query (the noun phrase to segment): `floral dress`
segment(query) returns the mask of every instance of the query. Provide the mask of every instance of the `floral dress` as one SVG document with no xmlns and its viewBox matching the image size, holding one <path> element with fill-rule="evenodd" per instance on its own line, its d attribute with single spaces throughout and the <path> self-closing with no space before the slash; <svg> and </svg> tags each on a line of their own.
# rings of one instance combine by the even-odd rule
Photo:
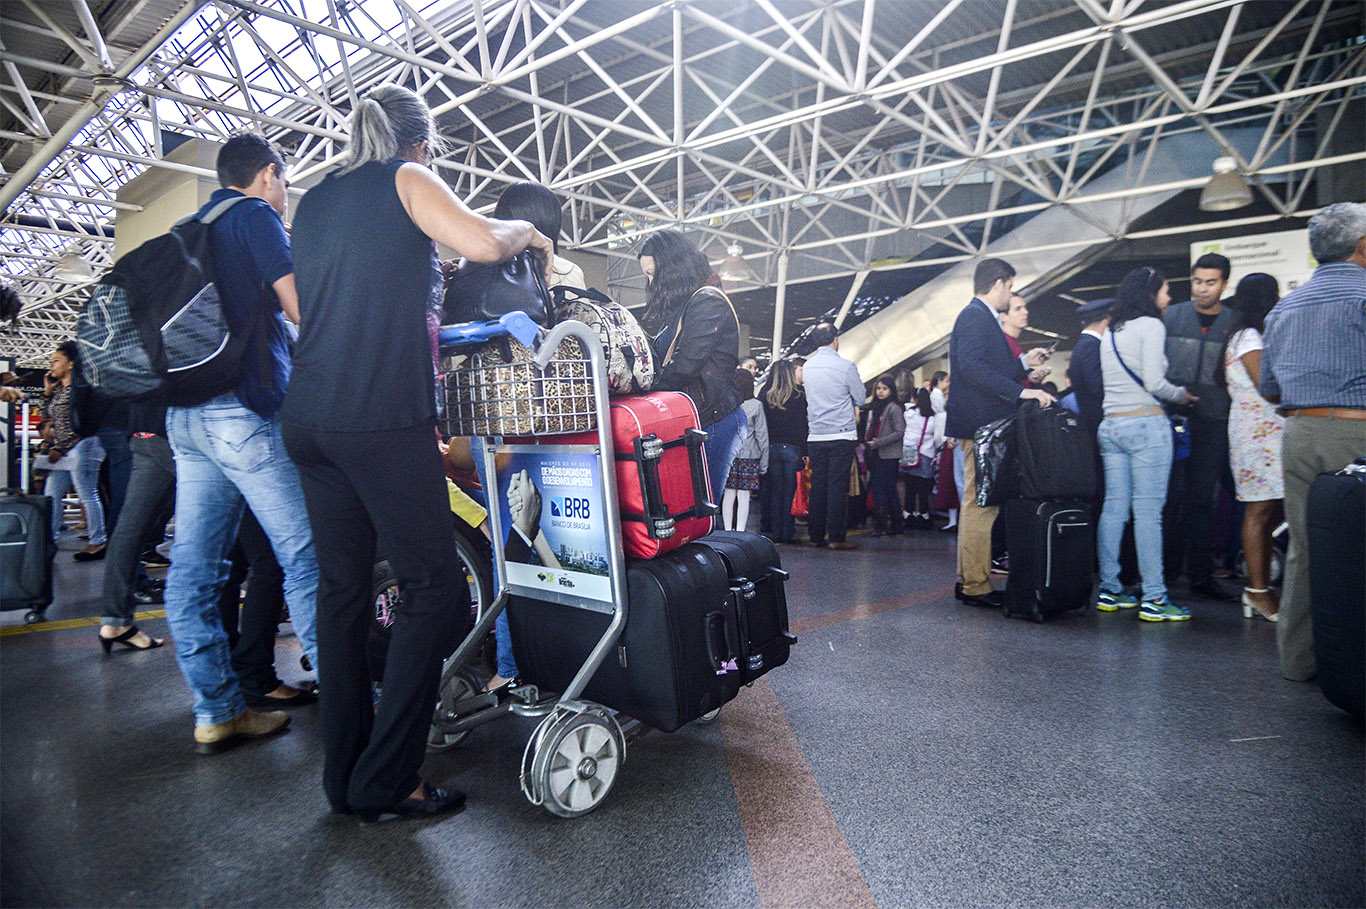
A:
<svg viewBox="0 0 1366 909">
<path fill-rule="evenodd" d="M 1274 405 L 1262 398 L 1241 360 L 1244 354 L 1263 349 L 1263 337 L 1255 328 L 1245 328 L 1229 339 L 1225 355 L 1226 381 L 1231 398 L 1229 425 L 1230 464 L 1235 482 L 1237 498 L 1245 502 L 1284 499 L 1284 486 L 1281 457 L 1283 420 L 1276 412 Z"/>
</svg>

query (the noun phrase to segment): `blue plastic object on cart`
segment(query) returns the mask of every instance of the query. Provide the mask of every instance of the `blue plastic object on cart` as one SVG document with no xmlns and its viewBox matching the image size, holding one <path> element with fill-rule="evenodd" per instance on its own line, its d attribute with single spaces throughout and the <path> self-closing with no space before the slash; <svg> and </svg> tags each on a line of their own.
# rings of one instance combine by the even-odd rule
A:
<svg viewBox="0 0 1366 909">
<path fill-rule="evenodd" d="M 542 328 L 523 312 L 515 311 L 505 314 L 495 321 L 466 323 L 440 327 L 438 337 L 439 345 L 443 347 L 459 347 L 480 344 L 505 335 L 510 335 L 528 348 L 532 348 Z"/>
</svg>

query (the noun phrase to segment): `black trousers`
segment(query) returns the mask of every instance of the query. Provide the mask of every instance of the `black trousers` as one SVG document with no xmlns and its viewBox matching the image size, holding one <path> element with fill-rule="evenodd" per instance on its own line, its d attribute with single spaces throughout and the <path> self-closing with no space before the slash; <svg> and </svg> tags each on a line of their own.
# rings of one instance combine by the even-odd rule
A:
<svg viewBox="0 0 1366 909">
<path fill-rule="evenodd" d="M 150 541 L 158 542 L 166 521 L 167 511 L 175 496 L 175 470 L 174 457 L 168 441 L 163 435 L 144 439 L 135 437 L 129 441 L 132 465 L 121 517 L 110 533 L 105 563 L 102 624 L 115 627 L 133 625 L 136 605 L 132 597 L 138 579 L 141 552 Z"/>
<path fill-rule="evenodd" d="M 813 543 L 825 542 L 828 533 L 830 542 L 843 542 L 846 538 L 846 501 L 848 497 L 849 481 L 855 446 L 854 440 L 835 440 L 808 443 L 808 456 L 812 474 L 812 482 L 808 521 L 810 538 Z"/>
<path fill-rule="evenodd" d="M 284 606 L 283 572 L 275 557 L 269 539 L 249 508 L 244 511 L 236 541 L 229 555 L 232 565 L 228 580 L 220 596 L 220 613 L 232 650 L 232 665 L 245 694 L 264 696 L 281 684 L 274 667 L 276 637 Z M 243 579 L 247 581 L 245 594 L 240 590 Z"/>
<path fill-rule="evenodd" d="M 285 445 L 299 472 L 319 563 L 318 632 L 320 703 L 325 743 L 324 788 L 333 809 L 379 810 L 396 804 L 417 789 L 442 666 L 452 635 L 470 627 L 469 589 L 459 581 L 454 524 L 432 422 L 399 430 L 352 433 L 315 431 L 284 424 Z M 404 592 L 391 630 L 382 695 L 375 710 L 365 648 L 373 613 L 371 590 L 377 543 L 386 555 Z"/>
<path fill-rule="evenodd" d="M 1210 420 L 1193 417 L 1187 422 L 1192 448 L 1188 458 L 1174 462 L 1163 516 L 1164 538 L 1164 573 L 1171 578 L 1184 573 L 1190 583 L 1209 582 L 1213 572 L 1212 536 L 1216 489 L 1221 480 L 1232 487 L 1229 462 L 1227 421 Z"/>
<path fill-rule="evenodd" d="M 880 531 L 888 531 L 892 533 L 901 533 L 904 527 L 903 510 L 897 483 L 899 463 L 897 459 L 882 459 L 873 451 L 869 483 L 872 496 L 878 511 L 874 516 L 875 528 Z"/>
</svg>

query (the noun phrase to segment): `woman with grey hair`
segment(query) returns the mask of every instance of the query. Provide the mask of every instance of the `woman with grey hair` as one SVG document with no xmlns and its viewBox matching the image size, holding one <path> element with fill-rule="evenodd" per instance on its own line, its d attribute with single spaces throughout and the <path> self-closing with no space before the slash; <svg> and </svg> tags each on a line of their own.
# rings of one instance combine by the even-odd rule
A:
<svg viewBox="0 0 1366 909">
<path fill-rule="evenodd" d="M 499 262 L 529 248 L 548 266 L 553 244 L 527 221 L 489 219 L 470 210 L 428 166 L 439 140 L 431 113 L 419 95 L 397 85 L 382 85 L 368 92 L 355 108 L 348 156 L 341 168 L 304 194 L 293 222 L 292 240 L 301 324 L 291 381 L 281 415 L 286 446 L 300 473 L 319 563 L 318 612 L 319 686 L 325 744 L 324 789 L 333 810 L 372 821 L 391 816 L 427 816 L 461 809 L 465 794 L 426 783 L 419 775 L 437 692 L 441 661 L 469 621 L 468 593 L 460 580 L 442 461 L 436 442 L 436 343 L 442 285 L 435 240 L 475 262 Z M 405 593 L 391 632 L 381 698 L 373 707 L 365 644 L 371 620 L 371 576 L 377 545 L 387 556 Z"/>
</svg>

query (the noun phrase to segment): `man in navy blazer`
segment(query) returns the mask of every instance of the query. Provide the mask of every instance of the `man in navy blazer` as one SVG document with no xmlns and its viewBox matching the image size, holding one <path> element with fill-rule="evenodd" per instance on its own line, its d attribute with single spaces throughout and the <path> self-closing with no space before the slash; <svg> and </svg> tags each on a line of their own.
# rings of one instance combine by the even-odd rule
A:
<svg viewBox="0 0 1366 909">
<path fill-rule="evenodd" d="M 965 483 L 959 522 L 957 552 L 958 598 L 968 604 L 990 607 L 1001 606 L 1001 594 L 990 584 L 991 532 L 999 508 L 976 505 L 976 476 L 972 437 L 979 427 L 1011 414 L 1020 400 L 1035 399 L 1045 406 L 1055 403 L 1053 396 L 1041 390 L 1022 387 L 1030 369 L 1043 365 L 1050 354 L 1041 347 L 1015 358 L 1010 351 L 999 318 L 1008 309 L 1016 270 L 1002 259 L 989 258 L 977 264 L 974 275 L 974 298 L 956 318 L 950 342 L 950 372 L 954 387 L 947 400 L 946 435 L 957 439 L 964 456 Z"/>
</svg>

